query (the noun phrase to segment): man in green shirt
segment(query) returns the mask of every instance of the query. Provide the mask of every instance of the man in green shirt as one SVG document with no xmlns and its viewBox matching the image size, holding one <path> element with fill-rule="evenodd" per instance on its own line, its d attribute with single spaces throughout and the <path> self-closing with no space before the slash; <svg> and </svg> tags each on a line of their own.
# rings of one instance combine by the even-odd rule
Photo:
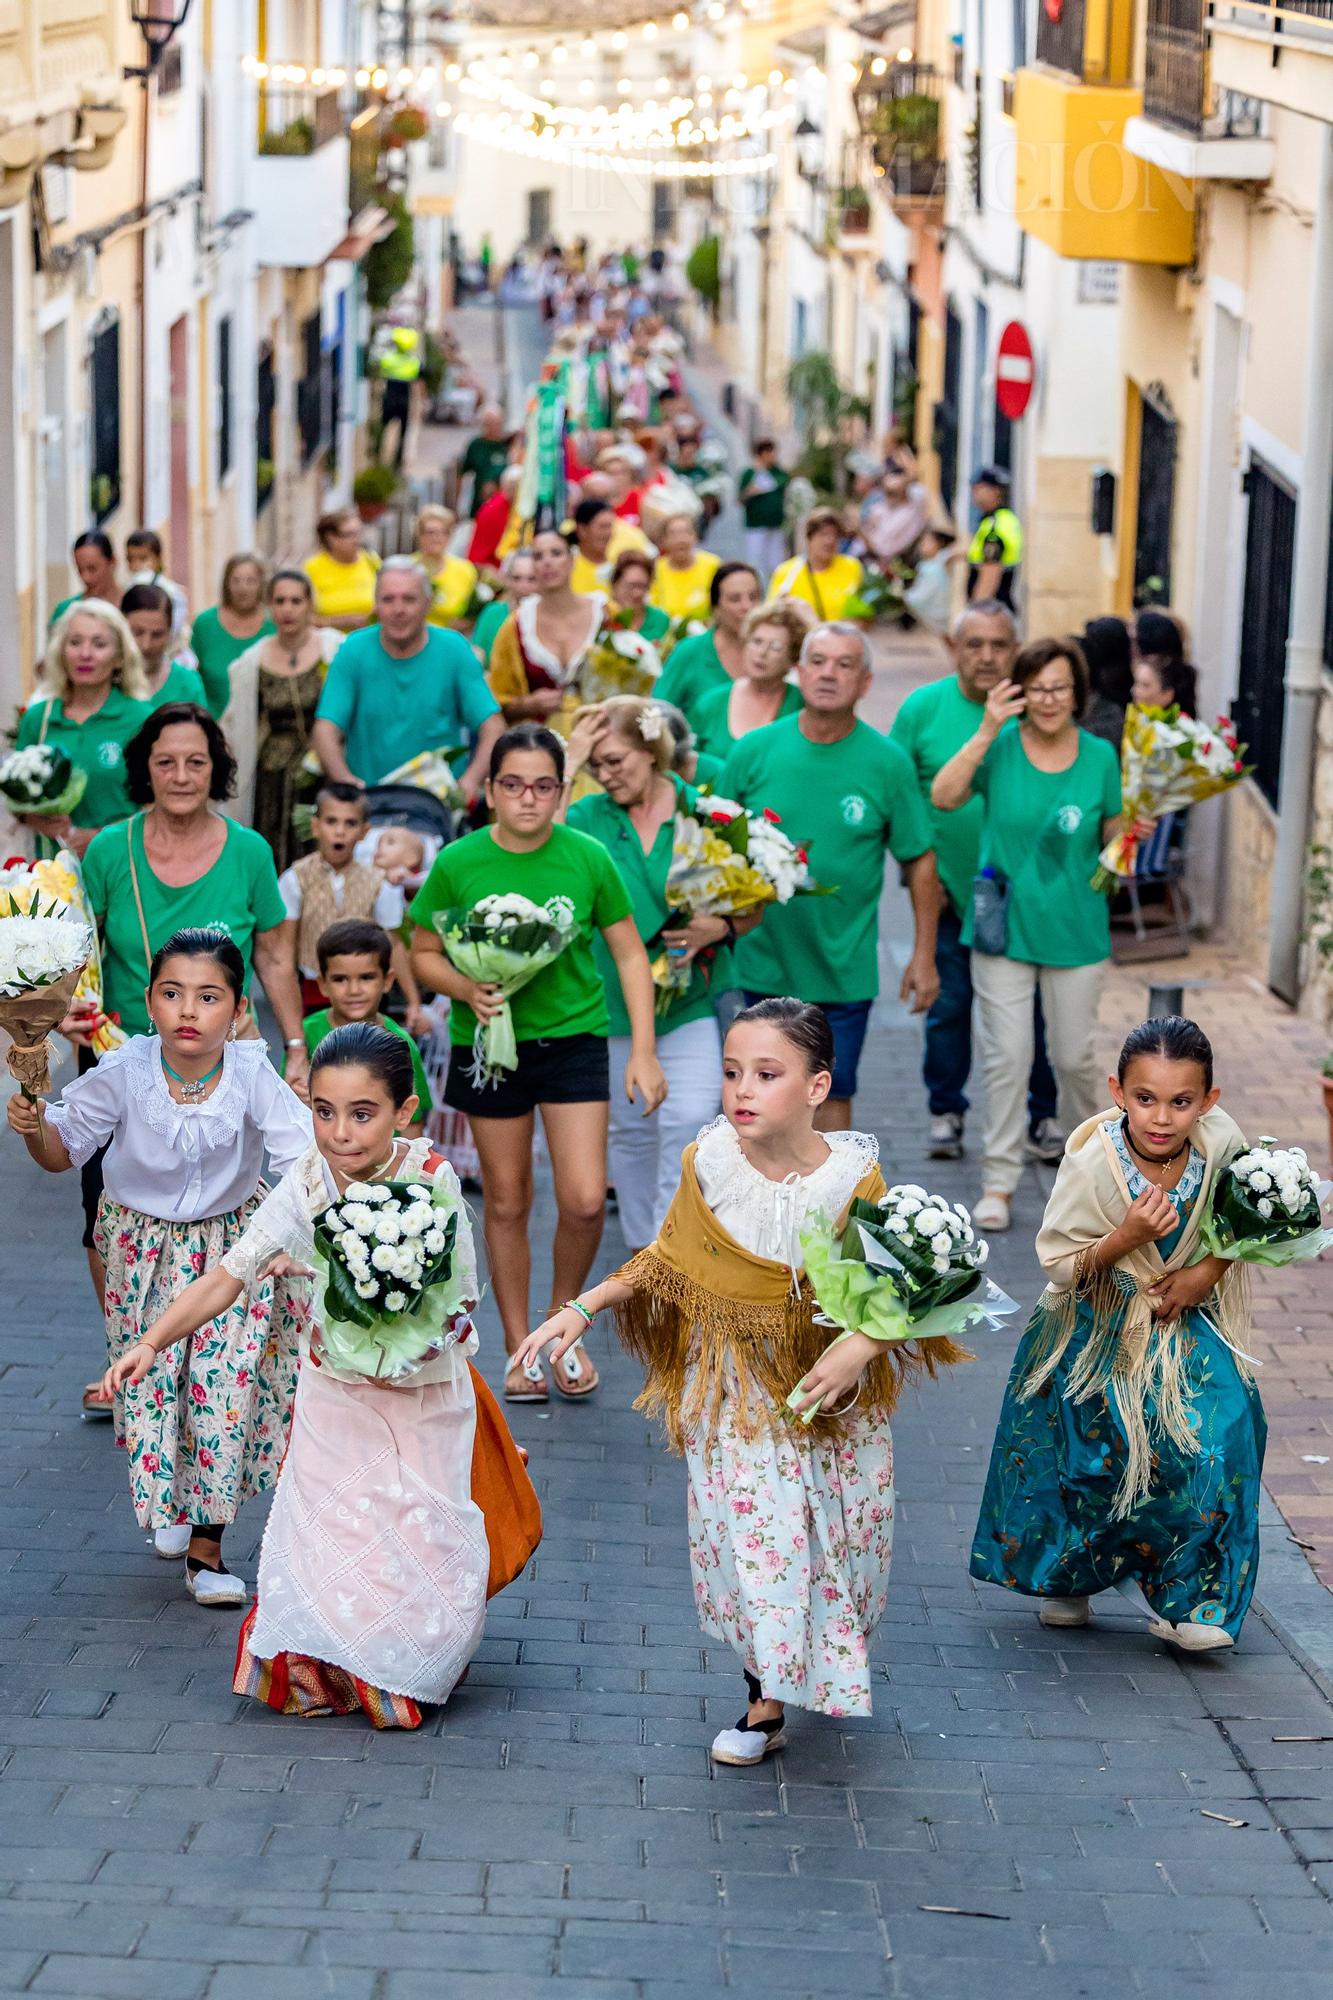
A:
<svg viewBox="0 0 1333 2000">
<path fill-rule="evenodd" d="M 470 478 L 472 482 L 469 501 L 469 515 L 474 519 L 482 502 L 498 488 L 501 475 L 509 459 L 511 441 L 504 429 L 504 413 L 497 405 L 485 406 L 480 413 L 478 434 L 471 439 L 464 452 L 459 467 L 461 478 Z"/>
<path fill-rule="evenodd" d="M 734 748 L 723 771 L 719 792 L 754 810 L 774 810 L 788 835 L 808 848 L 812 873 L 831 896 L 800 898 L 765 911 L 762 923 L 735 945 L 738 982 L 750 998 L 791 995 L 822 1006 L 834 1034 L 834 1084 L 819 1121 L 824 1129 L 849 1129 L 860 1053 L 879 986 L 878 919 L 887 850 L 901 865 L 913 906 L 915 938 L 899 994 L 917 1013 L 929 1009 L 940 991 L 934 956 L 940 893 L 929 820 L 910 762 L 901 750 L 857 717 L 856 709 L 871 685 L 870 646 L 862 630 L 847 620 L 817 625 L 804 641 L 797 674 L 804 707 L 799 714 L 748 734 Z"/>
<path fill-rule="evenodd" d="M 969 950 L 962 942 L 962 928 L 971 906 L 973 880 L 978 872 L 983 802 L 978 795 L 956 812 L 941 812 L 929 805 L 933 777 L 977 731 L 988 692 L 1009 674 L 1018 649 L 1018 631 L 1012 611 L 996 599 L 971 604 L 957 617 L 948 644 L 956 671 L 910 693 L 899 710 L 889 737 L 911 759 L 922 797 L 932 820 L 935 853 L 943 892 L 935 947 L 940 992 L 925 1021 L 923 1070 L 930 1116 L 928 1157 L 939 1159 L 961 1158 L 972 1056 L 973 993 Z M 1038 994 L 1034 1060 L 1029 1080 L 1029 1147 L 1037 1158 L 1058 1158 L 1064 1143 L 1056 1119 L 1057 1087 L 1048 1056 Z"/>
<path fill-rule="evenodd" d="M 737 488 L 744 515 L 747 557 L 766 578 L 786 557 L 785 506 L 790 474 L 777 464 L 775 440 L 764 438 L 756 441 L 753 450 L 753 462 L 741 472 Z"/>
<path fill-rule="evenodd" d="M 469 800 L 480 792 L 493 742 L 503 731 L 503 719 L 474 652 L 461 635 L 426 623 L 434 587 L 415 557 L 389 557 L 377 572 L 375 624 L 346 638 L 330 666 L 312 730 L 312 745 L 328 777 L 339 781 L 375 786 L 389 772 L 422 752 L 472 743 L 472 755 L 459 773 L 460 788 Z"/>
</svg>

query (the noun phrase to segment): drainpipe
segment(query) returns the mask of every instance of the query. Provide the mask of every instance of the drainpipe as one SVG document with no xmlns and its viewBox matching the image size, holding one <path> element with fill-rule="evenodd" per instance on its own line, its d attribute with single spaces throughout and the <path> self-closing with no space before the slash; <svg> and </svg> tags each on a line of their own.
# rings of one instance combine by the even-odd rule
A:
<svg viewBox="0 0 1333 2000">
<path fill-rule="evenodd" d="M 1323 124 L 1313 240 L 1305 409 L 1305 448 L 1296 527 L 1290 635 L 1287 643 L 1277 842 L 1272 881 L 1269 984 L 1293 1006 L 1299 998 L 1299 953 L 1312 800 L 1317 722 L 1322 680 L 1322 649 L 1333 496 L 1333 397 L 1328 393 L 1333 377 L 1333 124 Z"/>
</svg>

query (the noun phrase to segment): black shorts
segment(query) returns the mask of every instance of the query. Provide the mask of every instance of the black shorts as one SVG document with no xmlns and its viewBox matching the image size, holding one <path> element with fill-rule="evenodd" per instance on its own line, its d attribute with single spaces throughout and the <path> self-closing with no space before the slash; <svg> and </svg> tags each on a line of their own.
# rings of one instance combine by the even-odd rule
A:
<svg viewBox="0 0 1333 2000">
<path fill-rule="evenodd" d="M 479 1089 L 468 1078 L 473 1059 L 471 1046 L 453 1046 L 444 1094 L 446 1105 L 472 1118 L 514 1119 L 526 1116 L 540 1105 L 610 1102 L 608 1042 L 604 1036 L 583 1033 L 562 1037 L 517 1042 L 518 1064 L 516 1070 L 504 1073 L 496 1086 Z"/>
<path fill-rule="evenodd" d="M 94 1230 L 100 1198 L 103 1191 L 103 1166 L 109 1143 L 98 1149 L 80 1169 L 81 1196 L 84 1215 L 83 1244 L 86 1250 L 94 1247 Z M 96 1057 L 90 1049 L 79 1046 L 76 1057 L 76 1071 L 81 1077 L 96 1067 Z"/>
</svg>

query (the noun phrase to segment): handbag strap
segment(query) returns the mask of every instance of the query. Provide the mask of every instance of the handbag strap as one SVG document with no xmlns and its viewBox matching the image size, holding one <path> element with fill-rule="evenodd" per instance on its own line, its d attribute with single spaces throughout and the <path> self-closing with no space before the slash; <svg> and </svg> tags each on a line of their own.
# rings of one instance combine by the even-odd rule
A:
<svg viewBox="0 0 1333 2000">
<path fill-rule="evenodd" d="M 131 883 L 138 917 L 145 960 L 145 980 L 147 981 L 152 966 L 152 955 L 133 847 L 133 828 L 136 823 L 142 824 L 144 814 L 132 815 L 126 823 L 127 852 Z"/>
</svg>

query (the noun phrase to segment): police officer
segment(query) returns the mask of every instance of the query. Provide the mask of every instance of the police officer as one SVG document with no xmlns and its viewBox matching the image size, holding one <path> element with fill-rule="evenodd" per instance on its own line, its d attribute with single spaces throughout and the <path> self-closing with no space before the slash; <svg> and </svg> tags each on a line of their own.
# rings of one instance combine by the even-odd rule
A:
<svg viewBox="0 0 1333 2000">
<path fill-rule="evenodd" d="M 420 337 L 414 328 L 401 326 L 394 328 L 388 345 L 379 362 L 379 373 L 384 385 L 382 415 L 381 455 L 384 449 L 390 425 L 396 421 L 399 425 L 394 462 L 400 469 L 403 463 L 411 406 L 412 386 L 420 377 L 422 364 Z"/>
<path fill-rule="evenodd" d="M 975 473 L 972 485 L 972 501 L 982 514 L 968 549 L 968 600 L 998 600 L 1013 609 L 1016 573 L 1023 554 L 1023 532 L 1017 516 L 1007 504 L 1010 477 L 1003 469 L 986 467 Z"/>
</svg>

